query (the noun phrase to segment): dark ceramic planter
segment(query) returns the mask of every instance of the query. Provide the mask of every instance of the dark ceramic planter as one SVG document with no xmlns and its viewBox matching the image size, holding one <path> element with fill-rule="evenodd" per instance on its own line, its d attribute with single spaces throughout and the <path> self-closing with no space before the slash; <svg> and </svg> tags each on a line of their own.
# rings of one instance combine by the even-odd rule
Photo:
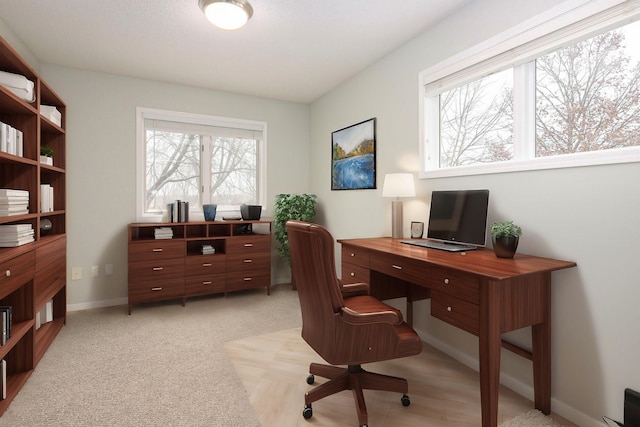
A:
<svg viewBox="0 0 640 427">
<path fill-rule="evenodd" d="M 493 247 L 496 256 L 500 258 L 512 258 L 515 254 L 519 241 L 519 237 L 492 237 Z"/>
</svg>

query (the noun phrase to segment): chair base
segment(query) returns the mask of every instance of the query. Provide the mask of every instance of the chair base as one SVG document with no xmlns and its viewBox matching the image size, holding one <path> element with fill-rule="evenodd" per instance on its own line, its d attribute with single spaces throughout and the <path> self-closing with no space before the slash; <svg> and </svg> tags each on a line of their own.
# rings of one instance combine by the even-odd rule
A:
<svg viewBox="0 0 640 427">
<path fill-rule="evenodd" d="M 334 366 L 311 363 L 309 371 L 311 375 L 317 375 L 330 380 L 323 384 L 318 386 L 305 394 L 305 405 L 310 408 L 310 404 L 323 398 L 345 390 L 352 390 L 354 396 L 358 418 L 360 426 L 367 425 L 367 411 L 363 393 L 364 389 L 397 392 L 403 394 L 402 402 L 404 406 L 408 406 L 409 400 L 406 394 L 408 391 L 408 383 L 406 379 L 369 372 L 362 369 L 361 365 L 349 365 L 348 368 L 343 368 Z"/>
</svg>

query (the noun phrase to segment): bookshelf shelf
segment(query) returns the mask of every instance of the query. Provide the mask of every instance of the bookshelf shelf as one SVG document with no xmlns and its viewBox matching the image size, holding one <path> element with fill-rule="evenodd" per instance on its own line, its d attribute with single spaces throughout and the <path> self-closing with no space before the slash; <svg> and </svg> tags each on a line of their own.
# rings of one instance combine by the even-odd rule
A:
<svg viewBox="0 0 640 427">
<path fill-rule="evenodd" d="M 0 247 L 0 306 L 11 307 L 12 325 L 4 329 L 10 334 L 0 349 L 0 361 L 4 360 L 7 372 L 1 379 L 5 398 L 0 393 L 0 416 L 18 393 L 66 321 L 66 169 L 66 134 L 65 130 L 66 106 L 58 96 L 18 54 L 4 39 L 0 38 L 0 71 L 22 75 L 34 83 L 35 102 L 26 101 L 0 84 L 0 122 L 14 129 L 19 136 L 2 139 L 0 134 L 0 193 L 4 216 L 0 216 L 0 234 L 6 247 Z M 41 212 L 41 184 L 49 184 L 53 189 L 53 212 Z M 53 106 L 60 112 L 61 122 L 57 124 L 40 114 L 42 104 Z M 50 146 L 54 151 L 54 165 L 40 164 L 40 146 Z M 36 316 L 50 302 L 52 318 L 36 329 Z M 15 193 L 7 190 L 21 190 L 28 193 L 28 203 L 25 196 L 21 202 Z M 33 242 L 23 236 L 24 232 L 18 225 L 28 225 L 27 234 L 33 233 Z M 19 214 L 5 215 L 14 211 L 19 203 Z M 41 225 L 52 225 L 41 232 Z M 0 129 L 9 132 L 6 126 Z"/>
</svg>

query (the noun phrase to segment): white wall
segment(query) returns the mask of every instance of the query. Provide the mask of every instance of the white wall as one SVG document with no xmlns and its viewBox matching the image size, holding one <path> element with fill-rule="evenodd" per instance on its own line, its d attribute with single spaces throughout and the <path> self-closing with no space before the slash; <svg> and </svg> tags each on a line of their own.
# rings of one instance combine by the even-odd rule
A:
<svg viewBox="0 0 640 427">
<path fill-rule="evenodd" d="M 411 220 L 426 221 L 430 192 L 435 189 L 489 188 L 491 192 L 489 220 L 512 219 L 524 227 L 519 252 L 576 261 L 578 268 L 553 274 L 552 409 L 582 426 L 600 426 L 602 414 L 622 419 L 624 387 L 640 389 L 640 341 L 637 330 L 640 320 L 640 285 L 637 243 L 640 239 L 640 192 L 636 188 L 640 178 L 640 164 L 629 164 L 425 180 L 417 180 L 417 198 L 405 201 L 405 236 Z M 552 0 L 533 2 L 502 0 L 485 0 L 476 2 L 386 57 L 311 105 L 311 190 L 319 196 L 323 221 L 337 238 L 390 235 L 390 202 L 380 196 L 384 173 L 404 171 L 418 172 L 418 73 L 453 54 L 464 50 L 525 20 L 558 3 Z M 330 191 L 330 156 L 331 132 L 372 117 L 377 117 L 377 190 Z M 477 339 L 429 316 L 429 302 L 415 303 L 416 326 L 425 338 L 472 366 L 477 366 Z M 531 363 L 503 350 L 502 363 L 503 383 L 532 398 Z M 529 328 L 509 334 L 510 339 L 525 345 L 531 344 Z"/>
<path fill-rule="evenodd" d="M 305 192 L 309 186 L 309 107 L 305 105 L 130 78 L 43 64 L 41 75 L 67 104 L 67 188 L 68 278 L 72 267 L 81 267 L 84 271 L 82 281 L 68 281 L 68 303 L 71 309 L 126 302 L 127 290 L 127 224 L 136 221 L 135 154 L 136 107 L 146 107 L 262 121 L 268 122 L 267 162 L 268 168 L 267 204 L 263 219 L 272 216 L 271 202 L 278 192 Z M 274 258 L 274 282 L 280 282 L 279 276 L 288 276 L 288 270 Z M 95 278 L 90 278 L 90 267 L 94 265 L 100 266 L 100 275 Z M 114 264 L 114 275 L 104 275 L 104 264 Z"/>
</svg>

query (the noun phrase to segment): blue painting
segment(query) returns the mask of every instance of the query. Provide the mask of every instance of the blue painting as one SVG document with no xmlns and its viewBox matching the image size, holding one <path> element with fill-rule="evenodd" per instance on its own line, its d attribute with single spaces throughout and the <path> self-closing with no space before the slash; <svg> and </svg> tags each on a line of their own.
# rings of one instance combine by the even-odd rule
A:
<svg viewBox="0 0 640 427">
<path fill-rule="evenodd" d="M 376 146 L 375 133 L 375 117 L 368 120 L 345 128 L 332 133 L 332 172 L 331 177 L 333 190 L 376 189 L 376 165 L 375 150 Z"/>
</svg>

